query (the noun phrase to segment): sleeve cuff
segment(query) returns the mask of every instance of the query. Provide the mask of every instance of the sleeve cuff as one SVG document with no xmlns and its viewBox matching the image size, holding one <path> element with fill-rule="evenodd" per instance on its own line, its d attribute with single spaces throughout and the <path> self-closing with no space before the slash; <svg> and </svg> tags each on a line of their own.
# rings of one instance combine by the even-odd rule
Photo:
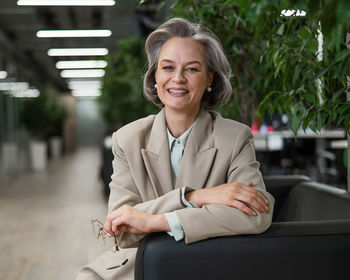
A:
<svg viewBox="0 0 350 280">
<path fill-rule="evenodd" d="M 170 232 L 166 232 L 171 236 L 174 237 L 176 241 L 179 241 L 183 239 L 184 237 L 184 232 L 179 218 L 176 212 L 170 212 L 168 213 L 164 213 L 164 215 L 166 218 L 170 227 L 171 231 Z"/>
<path fill-rule="evenodd" d="M 191 191 L 193 191 L 186 186 L 181 188 L 181 201 L 183 205 L 189 208 L 199 208 L 196 204 L 191 201 L 187 201 L 185 198 L 185 194 Z"/>
</svg>

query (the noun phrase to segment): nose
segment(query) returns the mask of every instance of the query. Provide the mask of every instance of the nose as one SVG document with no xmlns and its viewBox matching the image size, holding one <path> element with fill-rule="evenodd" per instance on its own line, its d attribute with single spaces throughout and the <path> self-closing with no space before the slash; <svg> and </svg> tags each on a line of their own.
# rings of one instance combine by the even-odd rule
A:
<svg viewBox="0 0 350 280">
<path fill-rule="evenodd" d="M 184 78 L 183 71 L 181 70 L 179 70 L 175 72 L 174 75 L 174 81 L 180 83 L 184 82 L 185 80 L 185 76 Z"/>
</svg>

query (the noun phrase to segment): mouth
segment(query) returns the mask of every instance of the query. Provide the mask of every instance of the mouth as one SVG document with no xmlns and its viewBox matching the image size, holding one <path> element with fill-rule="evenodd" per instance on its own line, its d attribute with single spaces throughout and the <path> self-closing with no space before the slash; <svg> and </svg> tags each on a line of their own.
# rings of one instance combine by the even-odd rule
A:
<svg viewBox="0 0 350 280">
<path fill-rule="evenodd" d="M 188 94 L 189 91 L 185 89 L 176 89 L 172 88 L 167 90 L 170 95 L 175 97 L 179 97 L 184 96 L 187 94 Z"/>
</svg>

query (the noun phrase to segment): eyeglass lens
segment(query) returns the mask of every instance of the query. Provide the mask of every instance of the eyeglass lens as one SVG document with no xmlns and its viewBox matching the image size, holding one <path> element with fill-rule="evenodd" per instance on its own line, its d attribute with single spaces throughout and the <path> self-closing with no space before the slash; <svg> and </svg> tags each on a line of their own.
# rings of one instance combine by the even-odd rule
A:
<svg viewBox="0 0 350 280">
<path fill-rule="evenodd" d="M 111 248 L 112 252 L 115 252 L 119 250 L 117 245 L 117 241 L 115 236 L 111 236 L 104 232 L 103 230 L 104 224 L 98 220 L 96 219 L 92 219 L 91 221 L 95 237 L 98 239 L 101 237 L 105 246 L 109 248 Z"/>
</svg>

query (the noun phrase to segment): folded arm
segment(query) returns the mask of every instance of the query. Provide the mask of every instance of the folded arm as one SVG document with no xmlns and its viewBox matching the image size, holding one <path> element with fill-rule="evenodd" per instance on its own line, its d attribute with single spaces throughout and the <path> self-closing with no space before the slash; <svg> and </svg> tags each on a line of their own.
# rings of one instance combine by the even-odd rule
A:
<svg viewBox="0 0 350 280">
<path fill-rule="evenodd" d="M 274 199 L 265 189 L 258 163 L 255 159 L 255 154 L 252 135 L 249 129 L 244 127 L 241 131 L 233 151 L 231 164 L 227 174 L 227 183 L 218 186 L 192 191 L 186 195 L 186 199 L 202 207 L 198 208 L 186 208 L 181 202 L 180 188 L 152 200 L 143 202 L 134 182 L 122 150 L 116 145 L 114 152 L 115 157 L 113 164 L 115 172 L 112 177 L 110 202 L 109 209 L 110 214 L 106 217 L 106 232 L 116 233 L 121 247 L 130 247 L 137 246 L 138 242 L 146 233 L 156 231 L 170 231 L 169 225 L 163 213 L 174 211 L 178 216 L 185 235 L 185 241 L 189 243 L 216 236 L 260 233 L 266 230 L 271 224 Z M 126 204 L 130 207 L 122 206 Z"/>
<path fill-rule="evenodd" d="M 197 190 L 187 194 L 187 199 L 191 200 L 198 205 L 203 206 L 200 208 L 192 208 L 180 209 L 175 211 L 178 215 L 185 234 L 185 242 L 189 243 L 212 237 L 229 235 L 246 234 L 256 234 L 265 231 L 271 224 L 274 201 L 274 198 L 265 190 L 265 186 L 259 168 L 259 164 L 255 158 L 255 153 L 253 143 L 253 137 L 249 129 L 245 127 L 242 128 L 233 152 L 231 163 L 227 177 L 227 184 L 205 189 Z"/>
</svg>

